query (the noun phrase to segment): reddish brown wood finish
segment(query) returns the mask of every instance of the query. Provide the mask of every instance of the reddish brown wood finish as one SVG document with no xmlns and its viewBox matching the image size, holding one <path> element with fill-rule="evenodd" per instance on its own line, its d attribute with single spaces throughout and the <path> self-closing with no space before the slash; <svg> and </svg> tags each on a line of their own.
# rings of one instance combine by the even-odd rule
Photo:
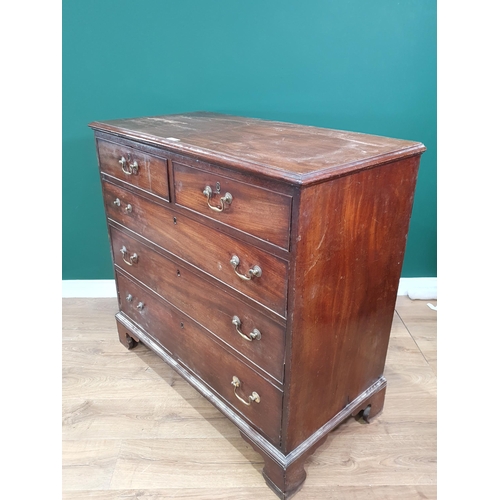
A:
<svg viewBox="0 0 500 500">
<path fill-rule="evenodd" d="M 361 412 L 368 422 L 382 411 L 387 383 L 383 374 L 400 273 L 402 265 L 420 156 L 426 148 L 420 143 L 340 131 L 206 113 L 188 114 L 93 123 L 97 138 L 152 155 L 166 162 L 168 184 L 159 172 L 152 173 L 150 191 L 108 172 L 101 172 L 121 307 L 117 317 L 120 341 L 129 349 L 138 340 L 153 350 L 238 426 L 244 438 L 264 457 L 266 482 L 281 499 L 291 498 L 305 480 L 304 462 L 342 421 Z M 209 209 L 202 189 L 208 184 L 214 192 L 218 181 L 221 193 L 213 197 L 214 206 L 229 191 L 234 201 L 220 214 Z M 262 267 L 262 277 L 242 282 L 229 262 L 234 254 L 240 258 L 239 272 L 246 273 L 254 264 Z M 243 331 L 262 330 L 262 340 L 248 342 L 239 337 L 231 321 L 234 314 L 241 318 Z M 242 381 L 238 393 L 244 398 L 256 390 L 262 402 L 245 405 L 236 398 L 231 381 L 234 375 Z M 168 202 L 152 195 L 158 187 L 169 187 Z M 130 265 L 126 263 L 135 252 L 138 258 Z M 121 247 L 127 247 L 124 261 Z"/>
<path fill-rule="evenodd" d="M 174 195 L 175 203 L 188 208 L 202 215 L 213 219 L 275 244 L 287 250 L 289 249 L 291 207 L 292 197 L 286 196 L 229 178 L 219 169 L 219 173 L 214 173 L 192 168 L 174 161 L 173 165 L 174 187 Z M 232 200 L 230 204 L 225 204 L 222 212 L 215 211 L 208 206 L 207 199 L 203 193 L 206 186 L 210 187 L 213 193 L 210 204 L 218 208 L 222 206 L 219 200 L 228 192 L 232 195 Z M 220 193 L 216 195 L 216 187 L 218 183 Z"/>
<path fill-rule="evenodd" d="M 256 309 L 250 307 L 227 291 L 217 288 L 214 282 L 202 279 L 189 270 L 162 256 L 145 245 L 141 240 L 114 228 L 110 228 L 111 241 L 114 260 L 117 265 L 181 310 L 256 365 L 255 369 L 264 371 L 273 376 L 277 381 L 282 382 L 284 361 L 284 328 Z M 248 335 L 254 328 L 258 329 L 262 336 L 260 340 L 247 341 L 238 334 L 231 320 L 236 315 L 241 320 L 243 332 Z M 134 253 L 138 258 L 131 265 L 126 263 Z M 129 254 L 124 259 L 121 250 L 125 247 Z"/>
<path fill-rule="evenodd" d="M 351 415 L 351 416 L 355 417 L 361 413 L 364 420 L 369 423 L 375 418 L 382 412 L 384 406 L 386 390 L 386 385 L 381 390 L 376 393 L 370 398 L 364 401 L 362 405 L 355 408 Z"/>
<path fill-rule="evenodd" d="M 196 323 L 180 312 L 119 272 L 116 272 L 120 311 L 125 314 L 141 328 L 157 339 L 164 348 L 204 381 L 230 405 L 264 434 L 277 447 L 280 439 L 282 391 L 269 383 L 248 367 L 228 353 L 220 344 L 213 341 Z M 259 403 L 253 402 L 248 406 L 239 401 L 234 392 L 234 388 L 231 384 L 234 375 L 241 381 L 241 386 L 237 391 L 240 396 L 245 399 L 254 391 L 258 393 L 261 399 Z M 140 311 L 137 306 L 142 303 Z M 130 301 L 126 299 L 131 296 Z"/>
<path fill-rule="evenodd" d="M 285 400 L 284 418 L 285 452 L 292 450 L 382 376 L 404 253 L 419 159 L 415 157 L 409 159 L 358 173 L 308 188 L 302 192 L 291 287 L 297 291 L 292 298 L 293 319 L 290 324 L 291 340 L 288 346 L 289 362 L 286 367 L 287 390 Z M 299 405 L 294 402 L 306 400 L 308 405 Z"/>
<path fill-rule="evenodd" d="M 167 200 L 169 199 L 169 195 L 167 171 L 167 163 L 166 159 L 154 156 L 124 145 L 106 141 L 107 140 L 97 140 L 97 148 L 100 167 L 103 173 L 112 176 L 139 188 L 150 192 Z M 137 162 L 137 168 L 136 173 L 124 173 L 131 172 L 130 166 Z M 120 164 L 121 159 L 125 159 L 125 165 Z"/>
<path fill-rule="evenodd" d="M 104 195 L 106 210 L 109 218 L 121 224 L 183 259 L 283 316 L 286 310 L 286 290 L 288 263 L 257 248 L 229 237 L 187 217 L 171 212 L 167 209 L 105 181 L 104 186 Z M 239 272 L 246 274 L 253 266 L 258 265 L 262 270 L 262 276 L 245 282 L 236 275 L 230 261 L 234 254 L 240 258 Z M 126 212 L 125 207 L 132 204 L 130 213 Z M 120 207 L 113 203 L 120 198 Z"/>
<path fill-rule="evenodd" d="M 224 165 L 236 170 L 302 185 L 318 182 L 400 158 L 421 154 L 426 148 L 420 143 L 365 134 L 285 123 L 204 112 L 97 122 L 89 124 L 94 129 L 128 137 L 147 144 L 162 145 L 170 151 Z"/>
<path fill-rule="evenodd" d="M 133 334 L 129 333 L 123 325 L 117 321 L 117 328 L 118 332 L 119 340 L 126 348 L 130 350 L 137 346 L 138 340 L 136 337 L 135 339 Z"/>
</svg>

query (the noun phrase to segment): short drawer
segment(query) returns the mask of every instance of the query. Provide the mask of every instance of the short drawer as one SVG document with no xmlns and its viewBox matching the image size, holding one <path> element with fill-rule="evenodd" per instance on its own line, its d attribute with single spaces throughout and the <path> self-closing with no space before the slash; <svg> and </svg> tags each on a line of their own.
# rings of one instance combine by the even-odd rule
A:
<svg viewBox="0 0 500 500">
<path fill-rule="evenodd" d="M 279 445 L 282 401 L 283 393 L 214 341 L 192 320 L 117 271 L 117 284 L 120 310 L 139 326 L 157 340 L 164 347 L 216 392 L 223 399 L 257 428 L 267 435 L 275 445 Z M 254 391 L 258 395 L 260 402 L 248 400 Z M 240 383 L 238 388 L 231 384 L 236 376 Z"/>
<path fill-rule="evenodd" d="M 119 179 L 136 187 L 152 193 L 168 201 L 169 200 L 167 160 L 123 145 L 100 139 L 97 142 L 97 146 L 100 168 L 103 173 Z"/>
<path fill-rule="evenodd" d="M 288 262 L 242 241 L 210 228 L 188 217 L 174 213 L 167 208 L 109 183 L 104 181 L 104 199 L 108 217 L 147 239 L 188 263 L 198 268 L 231 287 L 284 317 L 286 313 L 286 302 Z"/>
<path fill-rule="evenodd" d="M 215 286 L 212 280 L 203 279 L 192 272 L 161 255 L 128 234 L 111 227 L 110 231 L 114 263 L 130 274 L 195 320 L 234 349 L 279 381 L 283 381 L 284 347 L 284 327 L 276 323 L 263 314 L 232 295 Z"/>
<path fill-rule="evenodd" d="M 292 200 L 290 196 L 278 193 L 250 184 L 240 182 L 221 175 L 201 170 L 173 161 L 174 193 L 176 204 L 194 211 L 204 216 L 237 229 L 288 250 L 290 237 L 291 206 Z"/>
</svg>

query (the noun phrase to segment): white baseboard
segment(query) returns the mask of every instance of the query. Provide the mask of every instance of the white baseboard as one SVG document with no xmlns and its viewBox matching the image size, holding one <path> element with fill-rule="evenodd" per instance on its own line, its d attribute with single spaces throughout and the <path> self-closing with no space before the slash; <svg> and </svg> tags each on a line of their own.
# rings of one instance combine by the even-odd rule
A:
<svg viewBox="0 0 500 500">
<path fill-rule="evenodd" d="M 62 298 L 108 298 L 117 296 L 115 284 L 114 280 L 62 280 Z M 421 278 L 401 278 L 398 289 L 398 295 L 407 295 L 413 299 L 419 299 L 426 300 L 437 299 L 437 277 L 423 277 Z"/>
<path fill-rule="evenodd" d="M 398 291 L 398 295 L 408 296 L 412 299 L 430 300 L 437 299 L 437 277 L 420 277 L 416 278 L 401 278 L 399 284 Z"/>
<path fill-rule="evenodd" d="M 62 280 L 62 298 L 108 298 L 117 297 L 115 282 L 114 280 Z"/>
</svg>

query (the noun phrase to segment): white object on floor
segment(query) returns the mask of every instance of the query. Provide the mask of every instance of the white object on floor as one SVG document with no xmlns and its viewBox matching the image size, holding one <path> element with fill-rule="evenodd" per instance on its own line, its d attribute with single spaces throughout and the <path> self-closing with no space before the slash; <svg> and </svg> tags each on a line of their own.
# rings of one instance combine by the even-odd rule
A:
<svg viewBox="0 0 500 500">
<path fill-rule="evenodd" d="M 437 306 L 435 306 L 432 304 L 431 303 L 427 303 L 427 306 L 431 309 L 435 311 L 437 311 Z"/>
</svg>

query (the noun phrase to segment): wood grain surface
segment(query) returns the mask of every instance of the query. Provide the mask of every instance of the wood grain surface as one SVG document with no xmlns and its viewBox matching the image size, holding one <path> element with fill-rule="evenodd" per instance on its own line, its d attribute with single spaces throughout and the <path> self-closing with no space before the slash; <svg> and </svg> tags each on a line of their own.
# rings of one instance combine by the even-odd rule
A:
<svg viewBox="0 0 500 500">
<path fill-rule="evenodd" d="M 172 212 L 164 207 L 114 185 L 104 181 L 103 186 L 106 211 L 109 218 L 131 230 L 217 279 L 281 315 L 286 317 L 286 299 L 288 263 L 277 257 L 258 248 L 226 235 L 188 217 Z M 238 272 L 248 275 L 248 270 L 257 265 L 262 269 L 262 276 L 246 281 L 239 278 L 230 262 L 234 254 L 239 258 Z M 129 203 L 132 207 L 128 213 L 124 209 Z M 119 198 L 120 207 L 114 203 Z"/>
<path fill-rule="evenodd" d="M 289 311 L 294 311 L 288 330 L 293 332 L 287 346 L 287 359 L 285 367 L 284 434 L 284 450 L 289 453 L 382 376 L 405 248 L 419 159 L 415 157 L 378 168 L 363 171 L 304 189 L 300 196 L 300 212 L 297 235 L 294 239 L 295 259 L 291 265 L 290 282 L 293 288 L 290 292 Z M 323 203 L 313 203 L 317 196 Z"/>
<path fill-rule="evenodd" d="M 144 289 L 121 274 L 117 273 L 118 292 L 121 306 L 120 310 L 139 326 L 153 337 L 179 361 L 202 380 L 231 406 L 265 435 L 276 447 L 279 443 L 283 391 L 255 373 L 249 366 L 233 356 L 219 343 L 206 334 L 199 325 L 165 302 L 150 294 L 146 294 Z M 248 401 L 248 397 L 254 390 L 260 395 L 261 402 L 247 405 L 238 400 L 236 393 Z M 234 375 L 240 379 L 241 386 L 236 392 L 231 384 Z M 135 305 L 139 299 L 145 304 L 143 309 L 139 311 Z M 128 303 L 124 298 L 130 293 L 135 298 Z M 193 349 L 194 344 L 198 349 Z"/>
<path fill-rule="evenodd" d="M 235 426 L 159 358 L 141 344 L 129 352 L 118 342 L 114 314 L 119 309 L 115 299 L 63 299 L 63 405 L 62 425 L 63 447 L 63 499 L 68 500 L 90 499 L 95 500 L 129 499 L 158 500 L 174 498 L 205 500 L 275 500 L 275 495 L 266 485 L 261 475 L 263 460 L 240 436 Z M 398 297 L 384 375 L 388 382 L 384 410 L 370 425 L 352 417 L 329 434 L 325 443 L 305 463 L 308 480 L 294 498 L 298 500 L 415 500 L 436 498 L 436 313 L 427 306 L 427 301 L 411 301 L 406 297 Z"/>
<path fill-rule="evenodd" d="M 166 159 L 149 154 L 143 152 L 134 148 L 102 140 L 97 140 L 97 148 L 100 170 L 106 174 L 112 176 L 141 189 L 146 190 L 158 196 L 167 200 L 169 199 L 169 194 L 167 168 L 167 163 Z M 130 168 L 133 164 L 137 165 L 135 173 Z M 121 161 L 126 163 L 123 165 L 119 162 Z"/>
<path fill-rule="evenodd" d="M 260 367 L 281 383 L 283 379 L 284 353 L 284 327 L 271 320 L 257 309 L 253 308 L 221 288 L 217 288 L 213 282 L 198 277 L 187 267 L 183 267 L 155 252 L 138 239 L 134 238 L 129 234 L 112 227 L 110 231 L 113 255 L 115 261 L 121 269 L 134 277 L 203 326 L 253 363 L 255 368 Z M 235 314 L 240 319 L 243 332 L 248 336 L 256 327 L 261 333 L 261 340 L 247 341 L 238 334 L 232 321 Z M 137 260 L 131 265 L 124 264 L 121 251 L 124 246 L 130 254 L 137 253 Z"/>
<path fill-rule="evenodd" d="M 201 215 L 241 230 L 265 241 L 270 242 L 286 250 L 289 249 L 292 198 L 283 194 L 260 188 L 247 182 L 240 182 L 225 176 L 222 168 L 217 172 L 211 172 L 190 167 L 180 162 L 173 161 L 174 199 L 176 204 L 187 208 Z M 222 212 L 215 211 L 209 207 L 207 199 L 203 192 L 207 185 L 213 192 L 210 198 L 210 205 L 221 209 L 220 199 L 228 193 L 232 196 L 230 204 L 225 203 Z M 217 195 L 217 184 L 220 191 Z"/>
<path fill-rule="evenodd" d="M 293 183 L 306 184 L 349 172 L 354 168 L 368 168 L 375 164 L 420 154 L 426 149 L 421 143 L 351 132 L 213 113 L 197 112 L 181 114 L 94 122 L 88 125 L 95 130 L 128 137 L 147 144 L 165 147 L 172 152 L 184 154 L 223 165 L 229 164 L 255 174 L 263 174 Z"/>
</svg>

